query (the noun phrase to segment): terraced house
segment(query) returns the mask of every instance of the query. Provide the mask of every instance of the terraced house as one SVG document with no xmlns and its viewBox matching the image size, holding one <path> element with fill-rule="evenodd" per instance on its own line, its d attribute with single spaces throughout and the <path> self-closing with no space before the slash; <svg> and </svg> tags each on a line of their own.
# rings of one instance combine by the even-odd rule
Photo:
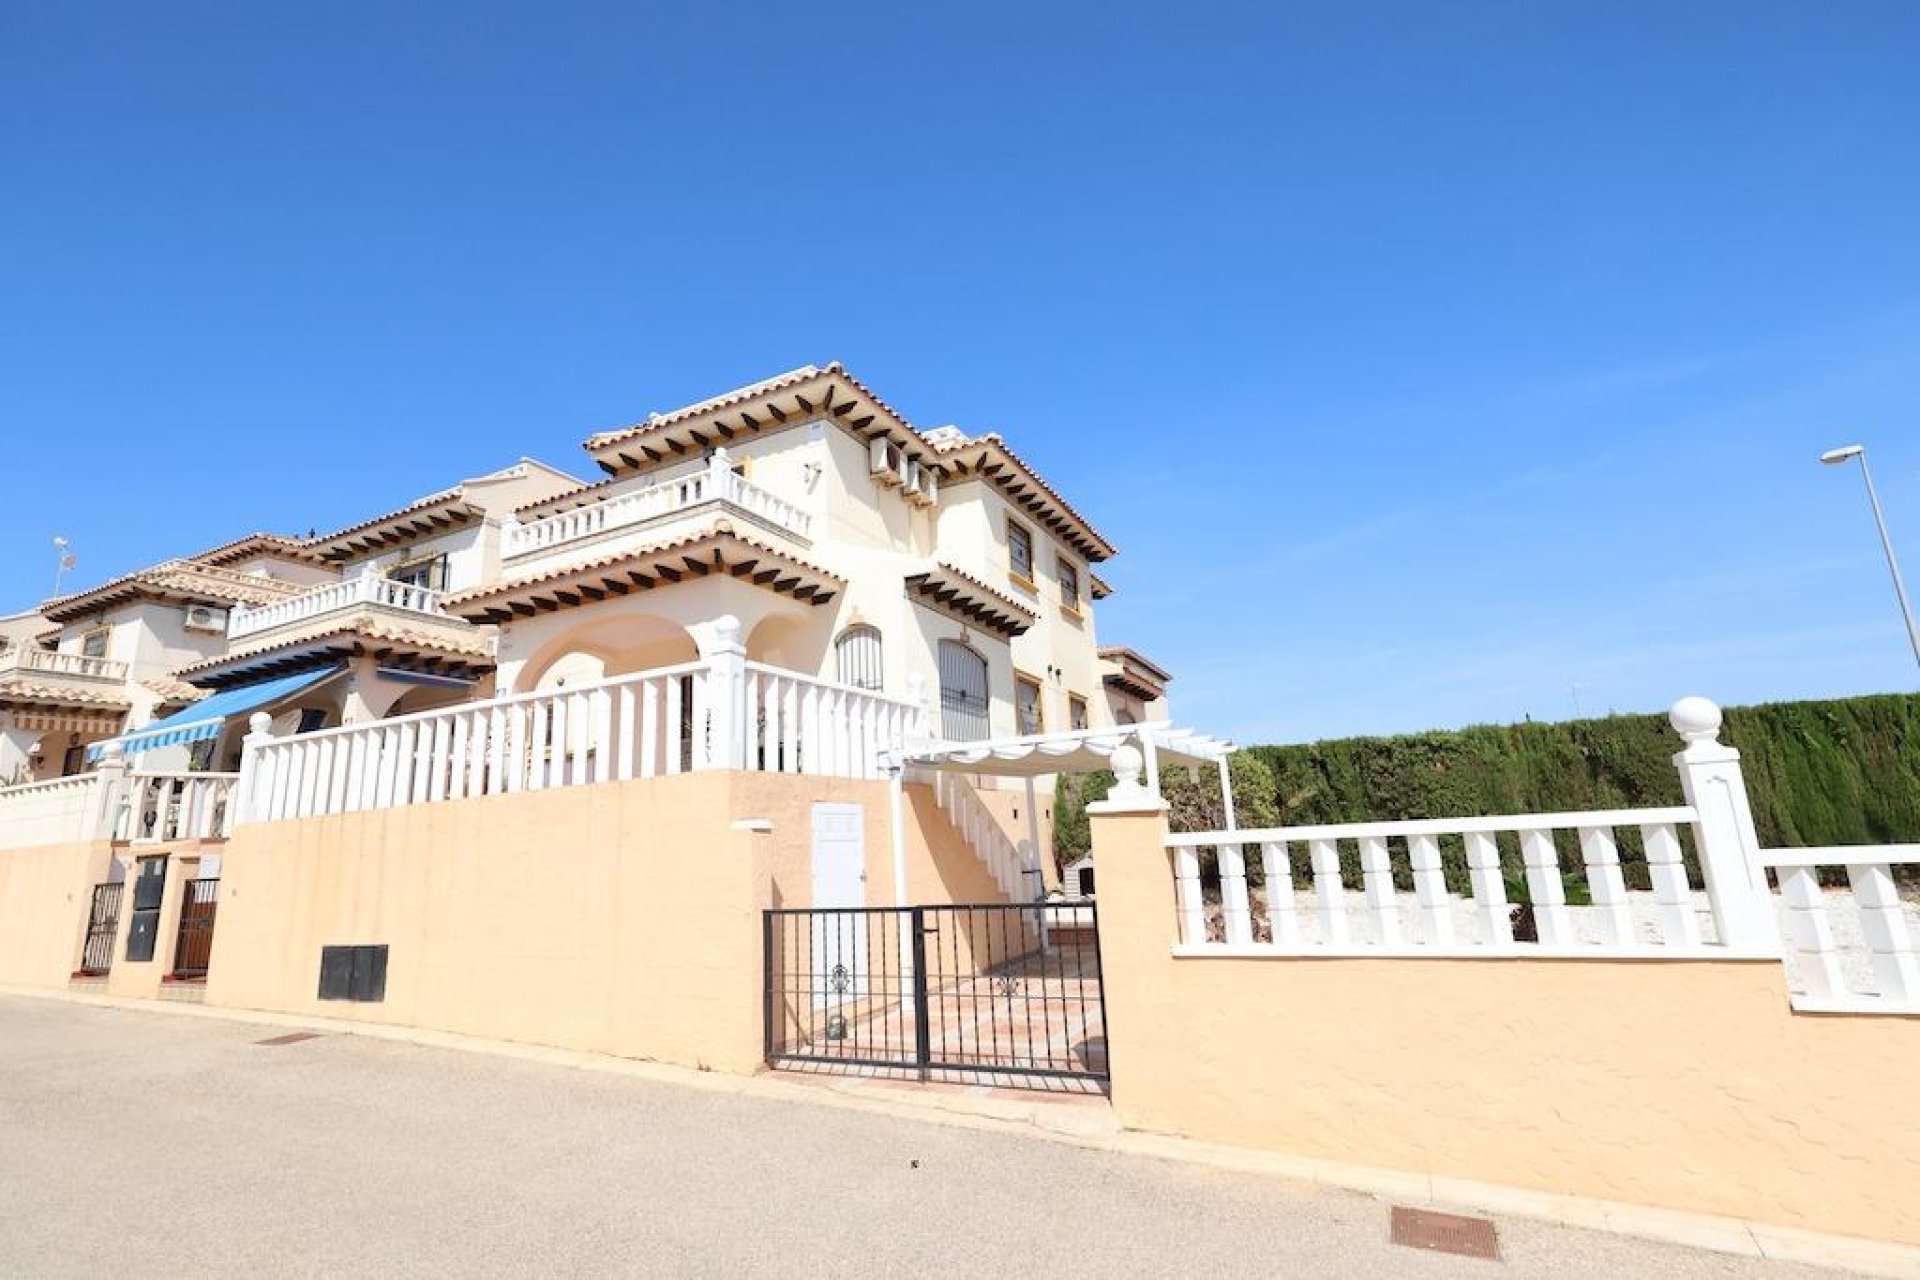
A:
<svg viewBox="0 0 1920 1280">
<path fill-rule="evenodd" d="M 1226 743 L 1167 723 L 1168 670 L 1097 632 L 1112 542 L 1003 438 L 918 428 L 842 367 L 807 367 L 586 439 L 594 483 L 525 458 L 322 537 L 253 535 L 0 618 L 0 982 L 429 1028 L 737 1072 L 792 1067 L 1102 1091 L 1130 1127 L 1273 1150 L 1313 1162 L 1314 1176 L 1504 1204 L 1553 1202 L 1584 1221 L 1616 1223 L 1622 1204 L 1715 1217 L 1687 1230 L 1790 1250 L 1798 1232 L 1843 1233 L 1867 1260 L 1880 1240 L 1920 1246 L 1920 1124 L 1908 1086 L 1920 1045 L 1919 846 L 1762 849 L 1718 707 L 1692 697 L 1675 704 L 1677 806 L 1238 829 Z M 1093 854 L 1062 887 L 1050 857 L 1052 777 L 1100 769 L 1117 781 L 1089 811 Z M 1221 829 L 1171 832 L 1160 778 L 1171 768 L 1218 780 Z"/>
<path fill-rule="evenodd" d="M 585 440 L 595 483 L 527 458 L 331 533 L 299 539 L 258 534 L 48 602 L 8 626 L 19 682 L 5 684 L 15 786 L 0 792 L 0 847 L 73 846 L 71 909 L 32 921 L 50 935 L 41 954 L 0 956 L 42 977 L 199 1000 L 249 970 L 290 985 L 266 1001 L 308 1000 L 323 948 L 229 961 L 234 911 L 216 932 L 217 880 L 230 879 L 235 828 L 564 790 L 576 820 L 593 824 L 621 811 L 605 785 L 703 775 L 757 778 L 747 819 L 781 812 L 768 888 L 784 906 L 897 904 L 917 895 L 938 902 L 1031 903 L 1059 886 L 1050 856 L 1051 773 L 1100 764 L 1127 734 L 1147 733 L 1170 763 L 1212 761 L 1222 747 L 1164 725 L 1166 673 L 1130 650 L 1100 647 L 1095 611 L 1110 590 L 1097 571 L 1116 551 L 1090 520 L 998 435 L 916 427 L 843 367 L 800 369 Z M 652 796 L 650 826 L 683 824 L 696 845 L 732 839 L 734 813 L 688 807 L 671 789 Z M 287 917 L 269 949 L 293 948 L 303 925 Z M 385 915 L 393 903 L 357 890 L 361 908 Z M 423 952 L 394 961 L 399 981 Z M 566 891 L 597 893 L 585 875 Z"/>
</svg>

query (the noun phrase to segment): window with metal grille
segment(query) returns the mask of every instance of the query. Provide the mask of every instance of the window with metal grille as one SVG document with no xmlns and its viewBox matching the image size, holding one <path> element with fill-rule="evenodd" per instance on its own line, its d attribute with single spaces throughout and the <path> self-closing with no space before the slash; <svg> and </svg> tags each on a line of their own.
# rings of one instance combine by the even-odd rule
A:
<svg viewBox="0 0 1920 1280">
<path fill-rule="evenodd" d="M 1031 583 L 1034 575 L 1032 533 L 1023 525 L 1010 519 L 1006 522 L 1010 573 L 1020 580 Z"/>
<path fill-rule="evenodd" d="M 940 686 L 943 736 L 952 741 L 974 741 L 990 736 L 987 660 L 967 644 L 952 640 L 942 640 L 939 645 Z"/>
<path fill-rule="evenodd" d="M 1061 558 L 1056 561 L 1060 592 L 1060 603 L 1063 609 L 1077 615 L 1081 608 L 1080 578 L 1077 567 L 1066 559 Z"/>
<path fill-rule="evenodd" d="M 883 649 L 881 634 L 876 628 L 863 624 L 849 627 L 841 635 L 835 645 L 838 682 L 859 688 L 878 691 L 884 687 Z"/>
<path fill-rule="evenodd" d="M 1025 735 L 1044 733 L 1041 685 L 1033 678 L 1021 676 L 1016 678 L 1016 707 L 1019 733 Z"/>
<path fill-rule="evenodd" d="M 1088 716 L 1088 704 L 1086 699 L 1076 695 L 1069 695 L 1069 706 L 1070 728 L 1074 730 L 1084 730 L 1089 727 Z"/>
</svg>

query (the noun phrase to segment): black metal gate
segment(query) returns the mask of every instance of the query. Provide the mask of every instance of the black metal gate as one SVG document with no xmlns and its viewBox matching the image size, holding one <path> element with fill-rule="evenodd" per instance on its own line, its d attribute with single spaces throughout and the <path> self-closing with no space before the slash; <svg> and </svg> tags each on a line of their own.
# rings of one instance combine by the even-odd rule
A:
<svg viewBox="0 0 1920 1280">
<path fill-rule="evenodd" d="M 780 909 L 764 915 L 766 1056 L 771 1065 L 908 1070 L 923 1079 L 964 1077 L 971 1080 L 1074 1079 L 1104 1083 L 1108 1065 L 1095 907 L 1090 901 L 852 909 Z"/>
<path fill-rule="evenodd" d="M 190 879 L 183 887 L 182 903 L 172 969 L 172 976 L 186 978 L 204 977 L 207 972 L 217 907 L 219 879 Z"/>
<path fill-rule="evenodd" d="M 123 885 L 118 882 L 94 885 L 80 971 L 83 975 L 102 975 L 110 972 L 114 940 L 116 936 Z"/>
</svg>

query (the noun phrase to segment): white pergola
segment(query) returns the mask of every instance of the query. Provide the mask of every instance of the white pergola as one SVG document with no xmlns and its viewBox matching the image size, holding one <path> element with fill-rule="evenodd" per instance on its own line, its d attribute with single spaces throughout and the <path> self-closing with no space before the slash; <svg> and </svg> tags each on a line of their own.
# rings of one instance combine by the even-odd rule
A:
<svg viewBox="0 0 1920 1280">
<path fill-rule="evenodd" d="M 1212 766 L 1218 769 L 1227 830 L 1237 829 L 1230 774 L 1225 761 L 1234 748 L 1230 741 L 1160 722 L 962 742 L 933 742 L 907 747 L 892 770 L 892 837 L 897 905 L 905 905 L 905 843 L 903 787 L 907 767 L 987 776 L 1024 778 L 1029 845 L 1036 860 L 1040 855 L 1035 779 L 1048 775 L 1087 773 L 1109 768 L 1113 753 L 1128 743 L 1137 747 L 1143 759 L 1147 789 L 1158 796 L 1162 768 Z"/>
</svg>

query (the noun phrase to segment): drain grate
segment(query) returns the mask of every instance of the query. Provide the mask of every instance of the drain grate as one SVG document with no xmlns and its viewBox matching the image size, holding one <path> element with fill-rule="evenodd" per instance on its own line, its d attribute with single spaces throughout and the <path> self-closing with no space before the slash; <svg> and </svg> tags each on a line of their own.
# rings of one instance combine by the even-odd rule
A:
<svg viewBox="0 0 1920 1280">
<path fill-rule="evenodd" d="M 1495 1227 L 1492 1221 L 1394 1205 L 1391 1211 L 1390 1241 L 1399 1245 L 1470 1257 L 1498 1260 L 1499 1256 Z"/>
<path fill-rule="evenodd" d="M 262 1046 L 285 1046 L 313 1039 L 319 1038 L 320 1033 L 306 1032 L 294 1032 L 259 1041 L 255 1043 Z"/>
</svg>

